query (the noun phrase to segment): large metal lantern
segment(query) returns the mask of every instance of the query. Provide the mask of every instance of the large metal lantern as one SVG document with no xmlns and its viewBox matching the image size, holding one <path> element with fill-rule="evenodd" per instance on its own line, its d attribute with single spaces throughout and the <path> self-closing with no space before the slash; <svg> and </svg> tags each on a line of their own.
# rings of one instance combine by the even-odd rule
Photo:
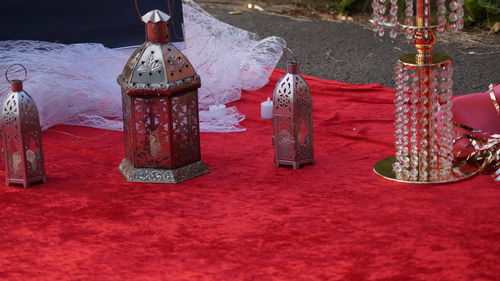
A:
<svg viewBox="0 0 500 281">
<path fill-rule="evenodd" d="M 288 63 L 288 71 L 279 81 L 275 88 L 273 98 L 273 143 L 274 147 L 275 163 L 278 168 L 281 165 L 291 165 L 294 169 L 298 169 L 302 164 L 314 164 L 313 141 L 312 104 L 311 94 L 308 85 L 299 72 L 299 65 L 296 60 Z"/>
<path fill-rule="evenodd" d="M 23 65 L 16 64 L 8 67 L 6 73 L 7 80 L 11 85 L 11 90 L 6 96 L 2 104 L 0 123 L 1 136 L 3 147 L 3 158 L 6 171 L 6 185 L 15 184 L 21 184 L 26 187 L 35 182 L 46 182 L 44 167 L 44 163 L 41 139 L 41 131 L 38 112 L 37 108 L 33 100 L 28 93 L 23 90 L 23 82 L 26 78 L 26 70 Z M 9 70 L 14 66 L 19 66 L 23 68 L 24 72 L 24 79 L 20 80 L 10 80 L 8 77 Z"/>
<path fill-rule="evenodd" d="M 195 177 L 210 171 L 201 160 L 198 106 L 198 97 L 197 90 L 201 84 L 199 77 L 186 57 L 169 42 L 168 28 L 170 17 L 166 14 L 158 10 L 154 10 L 141 17 L 146 24 L 147 41 L 138 48 L 129 59 L 117 80 L 122 89 L 125 145 L 125 157 L 118 169 L 128 181 L 141 182 L 175 183 Z"/>
</svg>

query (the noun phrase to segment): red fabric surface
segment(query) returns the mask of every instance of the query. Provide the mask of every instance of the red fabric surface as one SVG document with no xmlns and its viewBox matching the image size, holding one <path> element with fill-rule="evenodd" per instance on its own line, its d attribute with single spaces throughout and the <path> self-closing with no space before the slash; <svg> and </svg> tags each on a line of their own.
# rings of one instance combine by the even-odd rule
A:
<svg viewBox="0 0 500 281">
<path fill-rule="evenodd" d="M 202 133 L 202 157 L 213 172 L 176 185 L 127 183 L 116 168 L 123 157 L 123 133 L 82 127 L 56 126 L 43 134 L 48 183 L 30 188 L 0 187 L 0 279 L 5 280 L 493 280 L 500 276 L 500 188 L 488 176 L 480 176 L 458 183 L 439 185 L 407 185 L 382 180 L 371 171 L 376 161 L 393 153 L 393 95 L 390 89 L 377 85 L 352 85 L 312 78 L 307 79 L 313 91 L 315 131 L 315 165 L 296 169 L 274 167 L 270 120 L 260 120 L 259 103 L 272 94 L 273 87 L 282 72 L 276 71 L 268 85 L 259 91 L 244 93 L 242 100 L 235 103 L 248 118 L 243 122 L 247 132 L 224 134 Z"/>
</svg>

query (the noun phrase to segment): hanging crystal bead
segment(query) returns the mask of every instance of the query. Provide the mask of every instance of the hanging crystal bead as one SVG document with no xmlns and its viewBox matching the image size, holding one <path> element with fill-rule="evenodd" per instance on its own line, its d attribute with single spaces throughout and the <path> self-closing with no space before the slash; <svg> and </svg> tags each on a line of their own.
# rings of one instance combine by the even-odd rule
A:
<svg viewBox="0 0 500 281">
<path fill-rule="evenodd" d="M 425 170 L 421 169 L 419 175 L 419 180 L 422 181 L 427 181 L 428 179 L 428 172 Z"/>
<path fill-rule="evenodd" d="M 397 29 L 392 29 L 389 34 L 390 38 L 394 39 L 396 38 L 398 33 Z"/>
<path fill-rule="evenodd" d="M 455 12 L 451 12 L 449 16 L 450 21 L 454 23 L 457 21 L 458 17 L 456 13 Z"/>
<path fill-rule="evenodd" d="M 410 171 L 405 169 L 402 174 L 403 175 L 402 178 L 404 180 L 408 180 L 410 176 Z"/>
<path fill-rule="evenodd" d="M 429 172 L 430 178 L 430 180 L 435 181 L 438 179 L 438 173 L 437 169 L 431 168 Z"/>
<path fill-rule="evenodd" d="M 415 31 L 412 29 L 406 29 L 405 31 L 405 35 L 407 39 L 407 40 L 411 40 L 413 39 L 415 35 Z M 410 24 L 406 23 L 409 25 L 412 25 Z"/>
<path fill-rule="evenodd" d="M 393 163 L 393 170 L 395 174 L 396 178 L 401 179 L 402 179 L 402 173 L 403 169 L 400 165 L 400 163 L 396 161 L 396 162 Z"/>
<path fill-rule="evenodd" d="M 458 8 L 459 7 L 456 1 L 454 0 L 450 2 L 449 6 L 451 11 L 456 11 Z"/>
<path fill-rule="evenodd" d="M 381 38 L 383 36 L 385 32 L 383 28 L 384 27 L 380 27 L 378 31 L 378 34 Z"/>
<path fill-rule="evenodd" d="M 410 173 L 409 177 L 411 181 L 417 181 L 418 179 L 418 170 L 416 168 L 412 168 L 410 172 Z"/>
</svg>

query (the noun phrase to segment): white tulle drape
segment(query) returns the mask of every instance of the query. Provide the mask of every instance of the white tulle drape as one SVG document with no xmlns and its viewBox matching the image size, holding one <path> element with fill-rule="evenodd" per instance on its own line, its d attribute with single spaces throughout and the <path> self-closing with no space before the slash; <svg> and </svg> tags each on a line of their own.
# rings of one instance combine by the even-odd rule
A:
<svg viewBox="0 0 500 281">
<path fill-rule="evenodd" d="M 133 49 L 110 49 L 98 44 L 89 43 L 68 45 L 37 41 L 0 41 L 0 70 L 12 64 L 17 63 L 23 64 L 29 71 L 27 80 L 24 84 L 24 88 L 34 99 L 39 110 L 42 127 L 46 129 L 57 124 L 80 125 L 115 130 L 122 130 L 121 92 L 116 80 Z M 278 37 L 269 37 L 259 41 L 255 34 L 229 25 L 215 19 L 192 1 L 183 1 L 186 48 L 183 52 L 195 67 L 202 80 L 202 86 L 199 91 L 201 131 L 220 132 L 229 132 L 245 130 L 239 124 L 245 117 L 234 107 L 211 107 L 220 109 L 213 111 L 208 111 L 209 106 L 224 104 L 240 99 L 241 90 L 252 90 L 260 88 L 268 82 L 269 75 L 281 56 L 285 41 Z M 2 87 L 2 96 L 8 91 L 8 85 L 6 81 Z"/>
</svg>

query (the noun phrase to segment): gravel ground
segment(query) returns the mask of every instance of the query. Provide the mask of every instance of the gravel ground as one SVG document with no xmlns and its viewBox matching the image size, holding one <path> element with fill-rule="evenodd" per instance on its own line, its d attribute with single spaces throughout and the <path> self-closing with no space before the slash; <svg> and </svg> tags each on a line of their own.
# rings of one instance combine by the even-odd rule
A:
<svg viewBox="0 0 500 281">
<path fill-rule="evenodd" d="M 244 9 L 242 3 L 223 3 L 212 0 L 196 1 L 215 17 L 227 23 L 258 34 L 261 38 L 274 35 L 282 37 L 287 41 L 288 47 L 292 49 L 301 64 L 301 72 L 308 75 L 345 82 L 366 84 L 377 83 L 393 88 L 393 67 L 398 58 L 404 54 L 414 52 L 414 47 L 401 35 L 394 42 L 387 37 L 381 38 L 375 35 L 369 27 L 356 23 L 327 21 L 316 19 L 299 19 L 286 16 Z M 473 48 L 467 48 L 463 43 L 448 43 L 438 42 L 433 49 L 437 53 L 446 53 L 453 59 L 454 67 L 454 93 L 459 94 L 467 94 L 486 90 L 489 83 L 500 83 L 500 35 L 492 38 L 487 38 L 488 44 L 484 45 L 480 42 Z M 243 14 L 233 15 L 228 13 L 236 9 L 243 10 Z M 283 62 L 277 68 L 284 68 Z"/>
</svg>

